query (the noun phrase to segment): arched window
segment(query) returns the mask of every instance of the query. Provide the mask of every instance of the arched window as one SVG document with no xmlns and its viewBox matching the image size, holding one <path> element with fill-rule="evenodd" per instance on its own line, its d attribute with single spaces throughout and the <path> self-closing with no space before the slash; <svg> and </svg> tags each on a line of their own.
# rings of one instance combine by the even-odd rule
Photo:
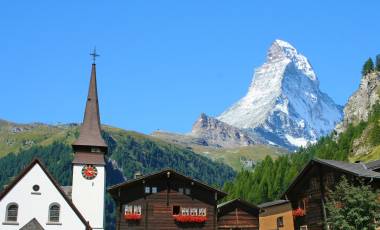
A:
<svg viewBox="0 0 380 230">
<path fill-rule="evenodd" d="M 17 222 L 18 210 L 18 205 L 15 203 L 12 203 L 8 204 L 7 208 L 6 217 L 6 221 L 11 222 Z"/>
<path fill-rule="evenodd" d="M 60 205 L 57 203 L 52 203 L 49 207 L 49 222 L 53 222 L 54 223 L 59 222 L 60 218 Z"/>
</svg>

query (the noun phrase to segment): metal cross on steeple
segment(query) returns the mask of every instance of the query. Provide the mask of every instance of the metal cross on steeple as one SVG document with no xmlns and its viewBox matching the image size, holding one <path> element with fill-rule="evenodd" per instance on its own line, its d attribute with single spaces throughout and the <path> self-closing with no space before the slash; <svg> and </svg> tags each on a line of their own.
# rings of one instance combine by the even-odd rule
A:
<svg viewBox="0 0 380 230">
<path fill-rule="evenodd" d="M 100 55 L 96 53 L 96 47 L 94 47 L 94 49 L 92 53 L 89 54 L 91 55 L 93 60 L 93 64 L 95 64 L 96 60 L 96 57 L 99 57 Z"/>
</svg>

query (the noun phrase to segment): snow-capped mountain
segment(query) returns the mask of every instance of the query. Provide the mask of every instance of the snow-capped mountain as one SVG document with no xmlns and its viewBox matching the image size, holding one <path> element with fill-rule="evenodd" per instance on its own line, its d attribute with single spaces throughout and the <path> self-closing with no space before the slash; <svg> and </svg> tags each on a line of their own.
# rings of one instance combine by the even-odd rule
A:
<svg viewBox="0 0 380 230">
<path fill-rule="evenodd" d="M 291 45 L 287 42 L 280 40 L 275 40 L 269 49 L 266 62 L 262 66 L 255 70 L 254 76 L 252 82 L 246 95 L 219 116 L 217 119 L 235 127 L 258 134 L 268 141 L 268 143 L 275 144 L 289 148 L 303 146 L 310 142 L 315 142 L 319 137 L 329 134 L 342 119 L 342 107 L 335 104 L 333 100 L 319 89 L 319 82 L 313 69 L 306 57 L 301 54 Z"/>
</svg>

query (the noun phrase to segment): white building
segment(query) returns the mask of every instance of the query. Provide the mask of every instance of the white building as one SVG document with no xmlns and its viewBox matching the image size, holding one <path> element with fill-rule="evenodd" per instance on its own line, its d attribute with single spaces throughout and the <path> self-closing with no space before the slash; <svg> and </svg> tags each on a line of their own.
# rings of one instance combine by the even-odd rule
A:
<svg viewBox="0 0 380 230">
<path fill-rule="evenodd" d="M 104 214 L 105 172 L 105 157 L 108 147 L 101 135 L 100 118 L 97 92 L 96 77 L 96 64 L 92 65 L 91 77 L 84 118 L 79 137 L 72 146 L 75 153 L 73 163 L 73 179 L 71 189 L 61 187 L 38 159 L 33 160 L 4 190 L 0 195 L 0 229 L 3 230 L 73 230 L 104 229 Z M 64 189 L 68 189 L 65 193 Z"/>
<path fill-rule="evenodd" d="M 19 229 L 72 229 L 85 230 L 90 228 L 85 219 L 55 180 L 50 174 L 40 161 L 36 159 L 20 173 L 18 177 L 7 187 L 0 197 L 0 218 L 1 222 L 0 229 L 18 230 Z"/>
</svg>

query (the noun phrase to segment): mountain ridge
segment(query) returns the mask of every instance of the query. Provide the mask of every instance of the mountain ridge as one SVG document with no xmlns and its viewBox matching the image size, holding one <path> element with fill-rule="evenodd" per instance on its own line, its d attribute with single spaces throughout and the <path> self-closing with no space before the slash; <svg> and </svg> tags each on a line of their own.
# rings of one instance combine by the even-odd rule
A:
<svg viewBox="0 0 380 230">
<path fill-rule="evenodd" d="M 313 143 L 319 138 L 330 133 L 341 119 L 342 115 L 341 107 L 335 104 L 331 98 L 326 94 L 320 91 L 319 86 L 319 82 L 313 69 L 307 58 L 298 52 L 293 46 L 286 42 L 281 40 L 276 40 L 272 44 L 267 53 L 267 60 L 263 65 L 256 69 L 250 86 L 246 95 L 216 118 L 230 125 L 256 133 L 271 142 L 292 149 L 305 145 L 309 142 Z"/>
</svg>

